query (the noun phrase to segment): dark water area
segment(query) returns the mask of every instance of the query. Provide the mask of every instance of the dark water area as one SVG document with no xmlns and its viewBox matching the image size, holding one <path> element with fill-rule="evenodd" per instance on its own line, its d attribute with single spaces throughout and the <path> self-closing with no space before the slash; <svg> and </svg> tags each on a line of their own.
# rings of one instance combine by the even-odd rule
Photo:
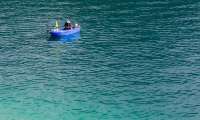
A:
<svg viewBox="0 0 200 120">
<path fill-rule="evenodd" d="M 93 0 L 82 1 L 80 0 L 44 0 L 28 1 L 17 0 L 13 1 L 9 0 L 2 0 L 0 3 L 1 6 L 0 21 L 1 28 L 0 33 L 0 119 L 5 120 L 103 120 L 180 120 L 198 120 L 200 116 L 200 54 L 200 26 L 200 2 L 196 0 L 191 1 L 181 0 L 183 1 L 175 0 L 170 1 L 164 0 L 109 0 L 105 1 Z M 56 20 L 62 27 L 68 18 L 73 23 L 77 23 L 82 26 L 80 34 L 66 38 L 59 38 L 51 37 L 46 31 L 46 24 L 54 29 Z"/>
</svg>

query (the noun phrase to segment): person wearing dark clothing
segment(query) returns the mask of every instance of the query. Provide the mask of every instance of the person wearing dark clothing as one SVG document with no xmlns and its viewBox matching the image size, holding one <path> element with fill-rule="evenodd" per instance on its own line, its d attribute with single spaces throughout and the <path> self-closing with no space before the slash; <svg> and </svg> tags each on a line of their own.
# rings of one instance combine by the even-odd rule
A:
<svg viewBox="0 0 200 120">
<path fill-rule="evenodd" d="M 71 29 L 71 24 L 69 20 L 65 23 L 64 27 L 65 25 L 65 30 L 67 30 Z"/>
</svg>

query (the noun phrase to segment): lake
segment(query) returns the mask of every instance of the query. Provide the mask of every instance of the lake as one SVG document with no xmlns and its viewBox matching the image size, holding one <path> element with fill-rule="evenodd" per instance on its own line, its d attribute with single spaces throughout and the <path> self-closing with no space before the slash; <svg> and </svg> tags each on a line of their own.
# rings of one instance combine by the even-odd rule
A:
<svg viewBox="0 0 200 120">
<path fill-rule="evenodd" d="M 200 67 L 200 13 L 200 2 L 196 0 L 189 1 L 183 0 L 182 1 L 176 0 L 170 1 L 164 0 L 109 0 L 105 1 L 93 0 L 82 1 L 80 0 L 44 0 L 28 1 L 17 0 L 13 1 L 9 0 L 0 0 L 1 9 L 0 20 L 1 27 L 0 38 L 0 119 L 5 120 L 198 120 L 200 117 Z M 61 27 L 68 20 L 81 26 L 81 33 L 71 38 L 59 38 L 51 37 L 46 31 L 46 24 L 51 28 L 55 28 L 56 20 Z"/>
</svg>

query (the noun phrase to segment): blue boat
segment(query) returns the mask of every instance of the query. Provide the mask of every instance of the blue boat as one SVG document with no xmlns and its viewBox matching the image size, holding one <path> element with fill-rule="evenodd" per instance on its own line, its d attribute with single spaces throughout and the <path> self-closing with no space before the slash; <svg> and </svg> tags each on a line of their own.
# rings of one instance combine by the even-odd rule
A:
<svg viewBox="0 0 200 120">
<path fill-rule="evenodd" d="M 70 42 L 74 42 L 79 40 L 80 38 L 80 32 L 79 32 L 65 36 L 53 36 L 51 35 L 48 40 L 51 41 L 57 41 Z"/>
<path fill-rule="evenodd" d="M 68 30 L 65 30 L 64 27 L 56 28 L 50 30 L 50 34 L 53 36 L 66 36 L 80 32 L 80 26 L 76 26 L 78 27 L 74 27 Z"/>
</svg>

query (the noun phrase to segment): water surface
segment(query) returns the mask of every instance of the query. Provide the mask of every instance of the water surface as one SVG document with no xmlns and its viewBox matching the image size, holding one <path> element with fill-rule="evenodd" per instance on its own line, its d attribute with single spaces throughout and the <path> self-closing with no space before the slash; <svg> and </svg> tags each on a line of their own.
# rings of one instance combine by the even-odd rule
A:
<svg viewBox="0 0 200 120">
<path fill-rule="evenodd" d="M 157 119 L 162 120 L 198 120 L 200 116 L 199 88 L 200 84 L 199 80 L 200 64 L 199 20 L 200 2 L 196 0 L 190 1 L 185 0 L 181 1 L 175 0 L 171 1 L 151 0 L 127 0 L 123 1 L 117 0 L 109 0 L 105 1 L 91 0 L 86 1 L 76 0 L 62 1 L 64 0 L 52 0 L 22 1 L 20 0 L 10 1 L 0 0 L 1 8 L 0 21 L 1 27 L 0 38 L 0 118 L 4 120 L 97 120 L 153 120 Z M 61 27 L 68 19 L 81 25 L 81 34 L 71 39 L 60 39 L 50 37 L 46 32 L 46 24 L 53 28 L 57 20 Z"/>
</svg>

